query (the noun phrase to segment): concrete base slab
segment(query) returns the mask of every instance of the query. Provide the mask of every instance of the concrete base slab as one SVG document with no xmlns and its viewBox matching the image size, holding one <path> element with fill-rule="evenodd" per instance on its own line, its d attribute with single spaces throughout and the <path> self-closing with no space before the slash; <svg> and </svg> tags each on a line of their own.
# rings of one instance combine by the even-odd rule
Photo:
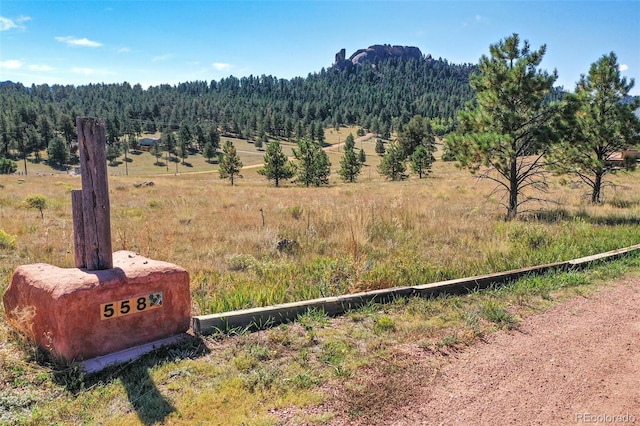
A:
<svg viewBox="0 0 640 426">
<path fill-rule="evenodd" d="M 172 336 L 142 345 L 137 346 L 113 353 L 86 360 L 79 363 L 80 370 L 90 374 L 99 372 L 109 367 L 137 360 L 140 357 L 161 348 L 181 343 L 192 337 L 184 332 L 183 334 Z"/>
</svg>

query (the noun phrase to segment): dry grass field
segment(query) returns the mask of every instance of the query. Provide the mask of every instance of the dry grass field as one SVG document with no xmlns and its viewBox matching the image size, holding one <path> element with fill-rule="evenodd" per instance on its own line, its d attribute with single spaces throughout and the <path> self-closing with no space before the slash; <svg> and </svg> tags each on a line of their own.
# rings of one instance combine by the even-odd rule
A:
<svg viewBox="0 0 640 426">
<path fill-rule="evenodd" d="M 124 249 L 183 266 L 190 272 L 194 315 L 402 285 L 412 285 L 569 259 L 635 244 L 640 240 L 640 185 L 637 172 L 612 177 L 615 187 L 606 188 L 604 205 L 590 206 L 584 196 L 586 191 L 561 177 L 551 177 L 547 205 L 533 205 L 516 221 L 504 222 L 505 210 L 491 193 L 493 185 L 456 168 L 453 163 L 436 162 L 430 177 L 389 183 L 378 174 L 373 139 L 355 144 L 367 152 L 367 163 L 356 184 L 341 183 L 337 175 L 341 149 L 329 148 L 333 171 L 328 188 L 303 188 L 291 183 L 275 188 L 248 166 L 232 188 L 202 157 L 188 157 L 192 167 L 179 166 L 178 174 L 153 165 L 154 158 L 148 152 L 134 158 L 125 176 L 123 165 L 109 169 L 113 250 Z M 86 379 L 64 370 L 56 371 L 1 321 L 0 331 L 0 423 L 116 424 L 150 424 L 160 420 L 170 424 L 277 424 L 268 410 L 290 406 L 312 406 L 323 401 L 321 386 L 338 379 L 347 383 L 354 373 L 384 351 L 391 338 L 444 348 L 475 339 L 486 329 L 515 322 L 509 302 L 530 310 L 536 303 L 521 303 L 531 295 L 523 291 L 494 303 L 493 296 L 474 295 L 460 301 L 405 301 L 387 308 L 373 307 L 346 316 L 347 328 L 331 327 L 321 313 L 311 313 L 293 326 L 285 325 L 258 335 L 195 341 L 193 345 Z M 73 267 L 73 250 L 70 190 L 81 188 L 80 177 L 51 171 L 43 165 L 29 164 L 29 175 L 0 175 L 0 292 L 5 289 L 17 265 L 44 262 L 63 267 Z M 263 159 L 247 141 L 236 142 L 245 166 L 260 165 Z M 46 198 L 43 214 L 28 207 L 25 198 L 36 194 Z M 551 299 L 552 287 L 532 291 L 542 304 Z M 327 131 L 327 139 L 334 144 L 348 135 L 343 128 L 340 134 Z M 289 250 L 278 251 L 278 241 L 284 238 L 297 241 Z M 308 421 L 323 423 L 332 417 L 326 413 Z M 556 283 L 590 281 L 571 276 Z M 229 402 L 237 399 L 244 401 L 240 408 Z"/>
<path fill-rule="evenodd" d="M 233 188 L 214 171 L 194 166 L 194 172 L 165 173 L 123 176 L 115 172 L 109 177 L 113 248 L 138 252 L 145 256 L 178 264 L 191 272 L 195 313 L 206 313 L 402 285 L 411 285 L 559 261 L 633 244 L 639 239 L 636 224 L 640 209 L 635 174 L 624 174 L 614 177 L 617 188 L 607 188 L 607 204 L 591 207 L 584 198 L 585 188 L 575 188 L 563 178 L 552 178 L 548 205 L 531 205 L 539 214 L 524 213 L 521 220 L 504 222 L 504 210 L 495 197 L 488 197 L 493 187 L 489 181 L 478 180 L 452 163 L 436 162 L 430 177 L 391 183 L 380 176 L 376 167 L 379 157 L 373 153 L 373 140 L 359 144 L 366 150 L 368 161 L 357 184 L 341 183 L 336 173 L 341 154 L 339 148 L 329 148 L 334 173 L 329 187 L 306 188 L 290 183 L 276 189 L 257 173 L 258 167 L 248 167 Z M 0 176 L 0 230 L 6 235 L 0 265 L 5 283 L 16 265 L 43 262 L 63 267 L 73 267 L 73 254 L 70 191 L 81 187 L 80 177 L 59 173 L 50 174 L 34 165 L 29 176 Z M 47 203 L 43 216 L 24 202 L 30 195 L 43 195 Z M 282 239 L 296 240 L 296 246 L 280 252 L 276 244 Z M 151 154 L 144 153 L 133 163 L 154 163 Z M 245 160 L 245 166 L 262 164 Z"/>
</svg>

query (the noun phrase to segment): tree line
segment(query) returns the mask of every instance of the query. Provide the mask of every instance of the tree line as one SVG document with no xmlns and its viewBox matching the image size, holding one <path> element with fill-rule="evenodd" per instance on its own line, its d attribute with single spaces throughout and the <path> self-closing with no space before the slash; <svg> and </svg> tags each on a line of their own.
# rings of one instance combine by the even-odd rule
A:
<svg viewBox="0 0 640 426">
<path fill-rule="evenodd" d="M 436 132 L 443 135 L 454 127 L 455 113 L 474 95 L 468 77 L 475 69 L 474 64 L 455 65 L 441 59 L 409 60 L 402 59 L 362 65 L 343 71 L 331 68 L 310 74 L 305 78 L 281 79 L 271 76 L 228 77 L 220 80 L 187 82 L 174 85 L 161 85 L 144 89 L 138 84 L 92 84 L 80 86 L 43 84 L 26 87 L 19 83 L 0 83 L 0 158 L 19 160 L 33 155 L 40 161 L 40 153 L 47 151 L 55 164 L 74 163 L 75 116 L 92 116 L 105 118 L 108 124 L 107 135 L 112 157 L 125 149 L 145 132 L 173 133 L 176 148 L 204 153 L 205 143 L 218 144 L 220 135 L 254 140 L 261 144 L 272 139 L 286 140 L 307 138 L 324 143 L 324 129 L 355 125 L 387 137 L 400 130 L 415 115 L 431 118 Z"/>
<path fill-rule="evenodd" d="M 377 171 L 391 180 L 401 180 L 406 178 L 406 162 L 408 158 L 414 173 L 421 179 L 428 174 L 434 161 L 435 137 L 430 120 L 416 114 L 399 134 L 397 140 L 389 145 L 388 151 L 382 139 L 378 138 L 376 144 L 376 153 L 383 157 Z M 328 185 L 331 171 L 331 163 L 328 156 L 318 141 L 305 137 L 297 141 L 297 147 L 293 149 L 294 163 L 283 152 L 280 143 L 276 140 L 269 142 L 264 157 L 264 167 L 257 172 L 264 176 L 278 187 L 282 181 L 295 178 L 295 182 L 306 187 Z M 338 174 L 344 182 L 355 183 L 366 161 L 365 151 L 361 148 L 356 155 L 354 135 L 350 133 L 345 139 L 343 154 L 340 161 Z M 220 155 L 219 170 L 220 178 L 228 178 L 233 186 L 235 177 L 241 177 L 240 172 L 243 165 L 232 142 L 227 140 Z"/>
</svg>

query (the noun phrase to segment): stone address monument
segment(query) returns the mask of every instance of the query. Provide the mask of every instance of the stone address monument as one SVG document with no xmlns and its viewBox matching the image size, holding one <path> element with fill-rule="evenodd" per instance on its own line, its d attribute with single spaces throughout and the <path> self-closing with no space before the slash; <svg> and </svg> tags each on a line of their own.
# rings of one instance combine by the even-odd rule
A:
<svg viewBox="0 0 640 426">
<path fill-rule="evenodd" d="M 18 266 L 2 299 L 7 318 L 13 326 L 61 361 L 75 362 L 116 352 L 182 333 L 189 329 L 191 304 L 188 271 L 174 264 L 148 259 L 128 251 L 111 252 L 110 212 L 105 149 L 105 121 L 93 118 L 78 117 L 77 122 L 82 176 L 82 191 L 72 191 L 75 257 L 76 268 L 61 268 L 43 263 Z"/>
</svg>

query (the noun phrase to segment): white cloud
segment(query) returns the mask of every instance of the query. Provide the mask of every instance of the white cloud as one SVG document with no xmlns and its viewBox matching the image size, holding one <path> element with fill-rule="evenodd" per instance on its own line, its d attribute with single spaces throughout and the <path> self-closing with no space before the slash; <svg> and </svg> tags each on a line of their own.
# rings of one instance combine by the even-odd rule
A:
<svg viewBox="0 0 640 426">
<path fill-rule="evenodd" d="M 119 48 L 117 52 L 120 53 L 130 53 L 133 51 L 130 48 L 126 47 L 121 47 L 123 48 Z"/>
<path fill-rule="evenodd" d="M 56 41 L 64 43 L 70 46 L 91 47 L 98 47 L 102 46 L 102 43 L 90 40 L 86 38 L 77 38 L 70 36 L 61 37 L 59 36 L 54 38 Z"/>
<path fill-rule="evenodd" d="M 477 14 L 471 18 L 466 18 L 462 24 L 462 27 L 469 27 L 477 24 L 481 24 L 484 25 L 489 24 L 489 19 L 485 16 L 478 14 Z"/>
<path fill-rule="evenodd" d="M 486 16 L 482 16 L 484 15 L 476 14 L 474 18 L 475 23 L 480 24 L 489 24 L 490 22 L 489 18 Z"/>
<path fill-rule="evenodd" d="M 0 61 L 0 69 L 9 69 L 13 70 L 14 69 L 18 69 L 22 67 L 22 62 L 18 60 L 7 60 L 3 61 Z"/>
<path fill-rule="evenodd" d="M 5 31 L 9 30 L 13 28 L 18 28 L 18 25 L 13 21 L 7 18 L 3 17 L 0 16 L 0 31 Z"/>
<path fill-rule="evenodd" d="M 625 64 L 620 64 L 619 66 L 619 70 L 622 72 L 627 71 L 629 68 L 629 66 Z"/>
<path fill-rule="evenodd" d="M 32 19 L 30 17 L 22 16 L 15 20 L 8 18 L 0 16 L 0 31 L 7 31 L 16 28 L 21 29 L 25 29 L 25 26 L 21 24 Z"/>
<path fill-rule="evenodd" d="M 88 76 L 96 74 L 98 72 L 96 69 L 88 68 L 74 67 L 71 69 L 73 73 Z"/>
<path fill-rule="evenodd" d="M 212 67 L 218 71 L 226 71 L 232 68 L 232 65 L 227 63 L 221 63 L 217 62 L 212 64 Z"/>
<path fill-rule="evenodd" d="M 52 67 L 47 65 L 41 65 L 33 64 L 35 65 L 30 65 L 29 68 L 30 70 L 47 72 L 49 71 L 53 71 L 55 68 Z"/>
<path fill-rule="evenodd" d="M 98 78 L 106 78 L 117 74 L 107 69 L 101 68 L 77 67 L 71 68 L 71 72 L 75 74 L 87 77 Z"/>
</svg>

